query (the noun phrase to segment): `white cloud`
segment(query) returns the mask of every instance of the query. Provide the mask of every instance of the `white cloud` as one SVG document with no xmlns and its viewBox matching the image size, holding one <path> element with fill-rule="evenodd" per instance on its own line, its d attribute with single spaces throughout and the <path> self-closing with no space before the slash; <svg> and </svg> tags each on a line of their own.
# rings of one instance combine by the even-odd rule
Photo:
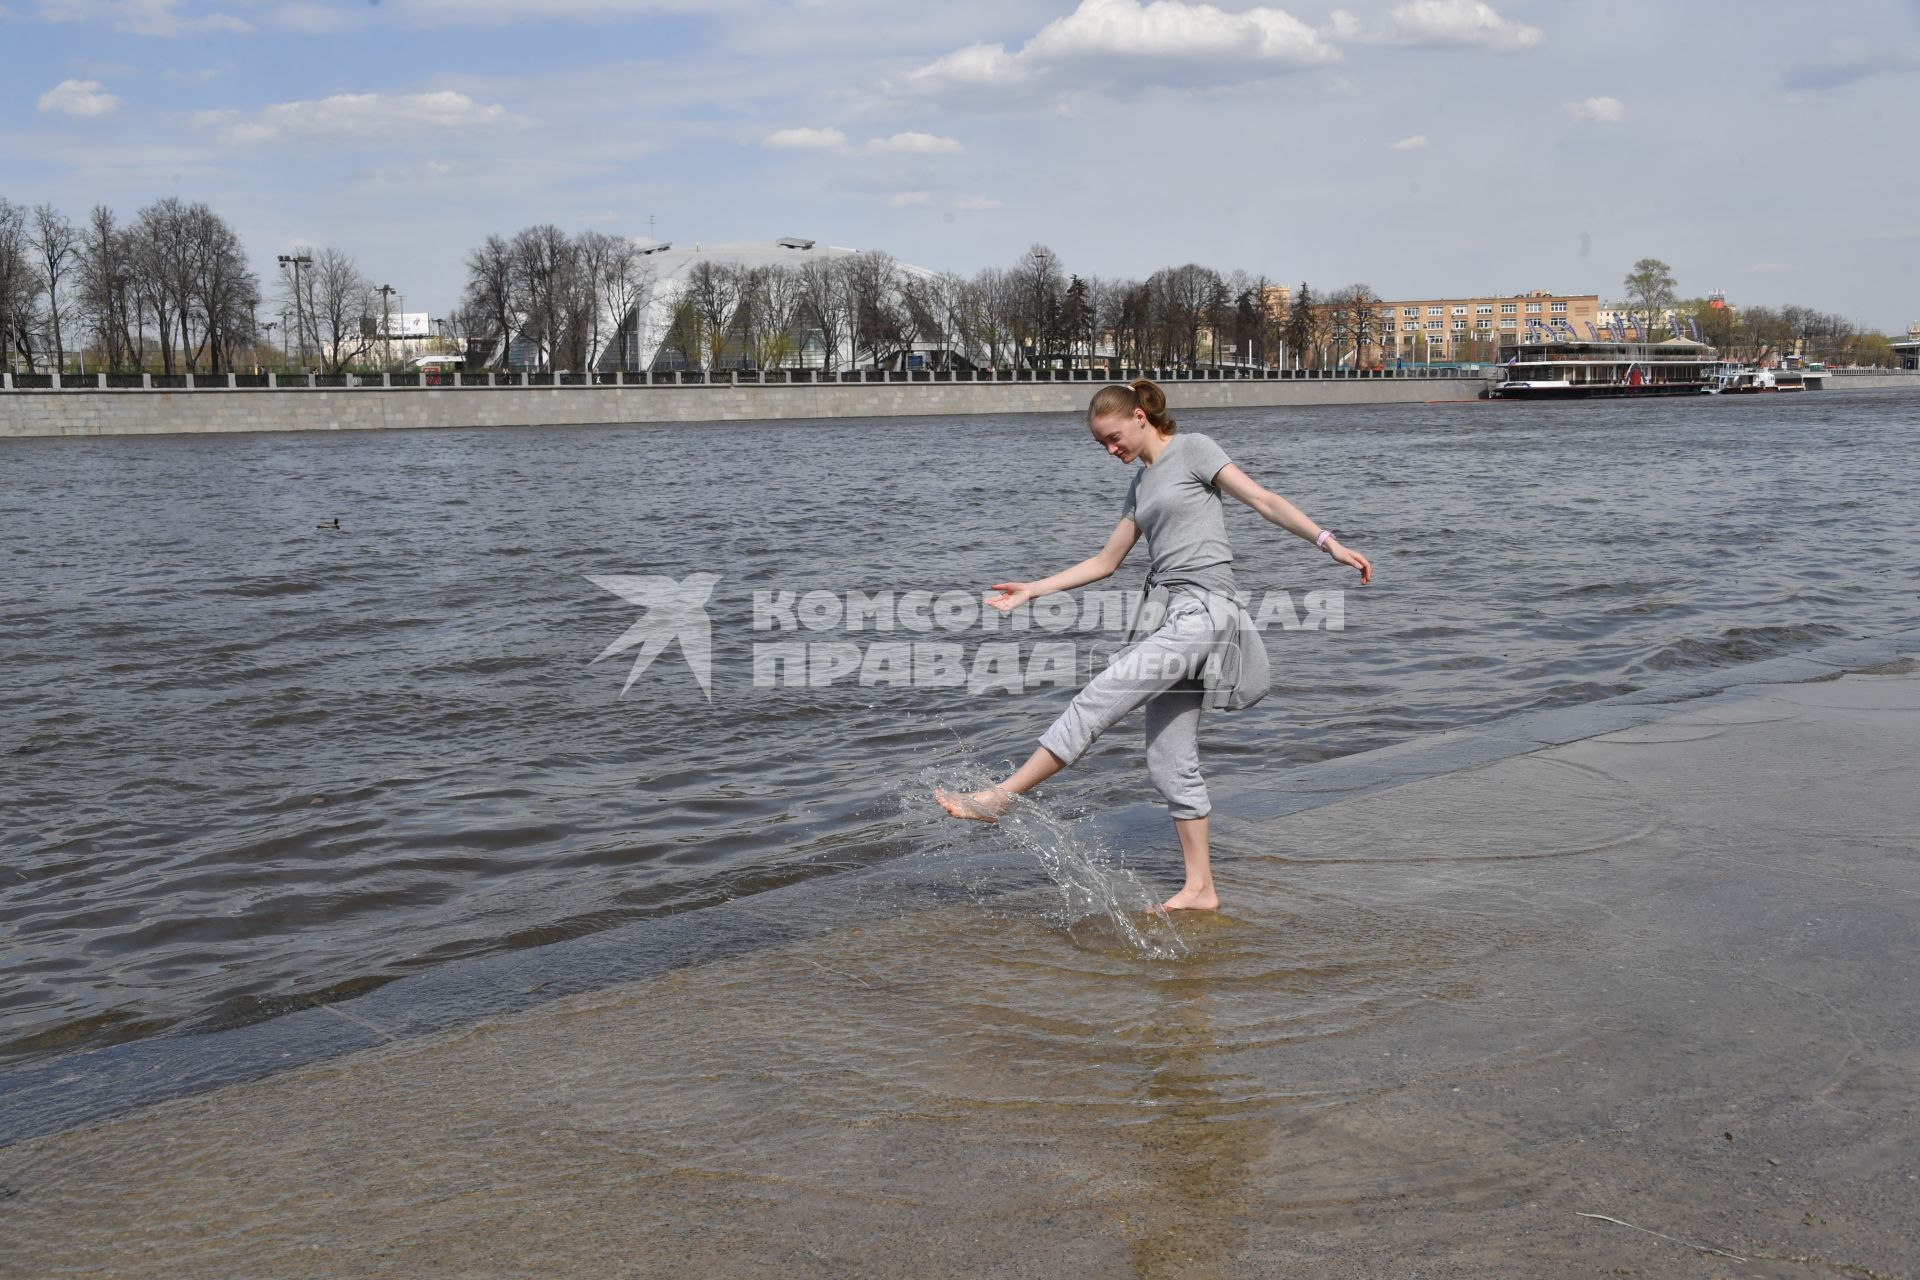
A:
<svg viewBox="0 0 1920 1280">
<path fill-rule="evenodd" d="M 883 152 L 898 152 L 925 155 L 958 153 L 964 146 L 954 138 L 919 132 L 908 131 L 894 134 L 888 137 L 875 139 L 867 144 L 867 150 Z"/>
<path fill-rule="evenodd" d="M 267 142 L 296 137 L 325 138 L 409 137 L 432 131 L 456 130 L 520 122 L 506 107 L 479 103 L 465 94 L 449 91 L 394 95 L 377 93 L 335 95 L 327 98 L 270 105 L 250 115 L 228 111 L 199 113 L 194 121 L 202 127 L 218 128 L 222 141 L 239 144 Z"/>
<path fill-rule="evenodd" d="M 895 192 L 886 200 L 889 206 L 895 209 L 921 206 L 925 206 L 931 202 L 931 193 L 924 191 Z"/>
<path fill-rule="evenodd" d="M 774 149 L 833 149 L 845 146 L 847 139 L 843 132 L 835 128 L 821 128 L 798 127 L 778 130 L 763 138 L 763 145 Z"/>
<path fill-rule="evenodd" d="M 994 210 L 1003 206 L 999 199 L 989 196 L 977 194 L 961 195 L 955 199 L 952 206 L 954 210 L 964 212 L 981 212 Z"/>
<path fill-rule="evenodd" d="M 1781 86 L 1793 96 L 1848 87 L 1880 76 L 1909 74 L 1920 70 L 1920 46 L 1874 42 L 1853 38 L 1838 42 L 1823 56 L 1786 68 L 1782 73 Z"/>
<path fill-rule="evenodd" d="M 1409 151 L 1424 148 L 1429 145 L 1429 139 L 1424 135 L 1415 134 L 1398 140 L 1388 145 L 1390 150 L 1399 151 Z"/>
<path fill-rule="evenodd" d="M 1232 14 L 1209 4 L 1170 0 L 1083 0 L 1077 10 L 1042 29 L 1021 53 L 1046 58 L 1122 56 L 1148 58 L 1196 57 L 1274 61 L 1302 65 L 1329 61 L 1333 55 L 1311 28 L 1283 10 L 1263 6 Z"/>
<path fill-rule="evenodd" d="M 954 138 L 922 132 L 905 131 L 867 141 L 860 149 L 867 152 L 924 155 L 952 154 L 963 150 L 963 145 Z M 777 130 L 762 139 L 762 146 L 777 149 L 852 151 L 847 135 L 838 128 L 793 127 Z"/>
<path fill-rule="evenodd" d="M 236 16 L 216 11 L 199 14 L 182 14 L 180 0 L 39 0 L 39 15 L 47 22 L 91 22 L 110 21 L 116 30 L 139 35 L 170 37 L 193 31 L 249 32 L 254 28 Z"/>
<path fill-rule="evenodd" d="M 1082 0 L 1073 12 L 1046 25 L 1015 52 L 998 43 L 965 46 L 909 73 L 896 88 L 935 93 L 1034 84 L 1069 67 L 1095 65 L 1110 73 L 1092 80 L 1135 85 L 1151 83 L 1220 83 L 1336 61 L 1341 55 L 1308 25 L 1281 9 L 1263 6 L 1232 13 L 1211 4 L 1172 0 Z"/>
<path fill-rule="evenodd" d="M 1581 101 L 1566 104 L 1566 109 L 1578 119 L 1592 123 L 1619 123 L 1624 117 L 1625 111 L 1624 104 L 1618 99 L 1607 96 L 1585 98 Z"/>
<path fill-rule="evenodd" d="M 121 100 L 107 91 L 99 81 L 91 80 L 67 79 L 40 96 L 36 104 L 39 111 L 81 117 L 96 117 L 109 114 L 121 106 Z"/>
<path fill-rule="evenodd" d="M 1335 39 L 1363 43 L 1435 48 L 1474 48 L 1497 53 L 1514 53 L 1535 47 L 1545 38 L 1541 29 L 1506 19 L 1483 0 L 1411 0 L 1392 9 L 1381 23 L 1370 23 L 1338 9 L 1331 16 L 1328 34 Z"/>
<path fill-rule="evenodd" d="M 975 44 L 959 49 L 909 73 L 906 82 L 909 86 L 939 89 L 949 87 L 994 87 L 1022 82 L 1029 77 L 1032 68 L 1016 60 L 1001 44 Z"/>
</svg>

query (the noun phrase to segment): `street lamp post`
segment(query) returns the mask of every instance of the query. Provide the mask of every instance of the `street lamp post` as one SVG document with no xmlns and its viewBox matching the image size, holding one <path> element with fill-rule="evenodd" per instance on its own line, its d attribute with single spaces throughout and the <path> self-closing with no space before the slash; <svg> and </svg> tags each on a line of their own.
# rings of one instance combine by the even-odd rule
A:
<svg viewBox="0 0 1920 1280">
<path fill-rule="evenodd" d="M 383 364 L 390 369 L 392 364 L 391 349 L 390 308 L 389 304 L 391 295 L 396 291 L 391 285 L 383 284 L 376 290 L 383 296 L 381 329 L 383 344 Z"/>
<path fill-rule="evenodd" d="M 293 268 L 295 318 L 300 322 L 297 328 L 301 364 L 304 370 L 307 361 L 305 344 L 306 334 L 305 317 L 302 313 L 302 294 L 300 282 L 300 271 L 302 266 L 311 267 L 313 259 L 307 254 L 287 255 L 278 255 L 278 263 L 283 269 L 289 266 Z"/>
</svg>

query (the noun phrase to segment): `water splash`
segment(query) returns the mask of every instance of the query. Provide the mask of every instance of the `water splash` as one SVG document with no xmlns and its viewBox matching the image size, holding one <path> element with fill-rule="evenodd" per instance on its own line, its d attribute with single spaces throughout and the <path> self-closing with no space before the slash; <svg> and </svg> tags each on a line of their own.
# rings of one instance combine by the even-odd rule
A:
<svg viewBox="0 0 1920 1280">
<path fill-rule="evenodd" d="M 1008 840 L 1036 861 L 1058 892 L 1059 922 L 1071 932 L 1084 921 L 1104 921 L 1132 953 L 1158 959 L 1184 958 L 1190 950 L 1157 897 L 1104 842 L 1089 821 L 1068 818 L 1040 799 L 1026 794 L 994 824 L 963 822 L 941 815 L 941 821 L 965 828 L 975 837 Z M 901 799 L 924 814 L 935 786 L 948 791 L 979 791 L 995 780 L 976 769 L 945 763 L 921 769 L 912 797 Z"/>
</svg>

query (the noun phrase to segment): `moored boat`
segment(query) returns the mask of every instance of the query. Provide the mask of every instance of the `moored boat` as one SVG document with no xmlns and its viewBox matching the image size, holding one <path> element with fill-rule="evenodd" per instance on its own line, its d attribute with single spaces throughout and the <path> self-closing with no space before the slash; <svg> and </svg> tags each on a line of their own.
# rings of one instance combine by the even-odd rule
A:
<svg viewBox="0 0 1920 1280">
<path fill-rule="evenodd" d="M 1763 389 L 1783 392 L 1823 389 L 1827 371 L 1823 362 L 1810 360 L 1798 355 L 1782 356 L 1777 366 L 1761 371 L 1767 375 L 1770 385 Z"/>
<path fill-rule="evenodd" d="M 1721 365 L 1716 352 L 1706 344 L 1676 336 L 1664 341 L 1617 341 L 1603 340 L 1529 341 L 1502 345 L 1500 350 L 1505 378 L 1491 392 L 1497 398 L 1548 399 L 1696 394 L 1710 389 L 1710 371 Z"/>
<path fill-rule="evenodd" d="M 1823 389 L 1828 372 L 1824 363 L 1797 356 L 1785 356 L 1775 365 L 1760 367 L 1736 361 L 1721 361 L 1706 366 L 1707 384 L 1701 389 L 1708 394 L 1778 393 Z"/>
<path fill-rule="evenodd" d="M 1723 361 L 1708 365 L 1705 370 L 1707 381 L 1701 390 L 1706 394 L 1752 394 L 1761 391 L 1760 371 L 1748 365 L 1735 361 Z"/>
</svg>

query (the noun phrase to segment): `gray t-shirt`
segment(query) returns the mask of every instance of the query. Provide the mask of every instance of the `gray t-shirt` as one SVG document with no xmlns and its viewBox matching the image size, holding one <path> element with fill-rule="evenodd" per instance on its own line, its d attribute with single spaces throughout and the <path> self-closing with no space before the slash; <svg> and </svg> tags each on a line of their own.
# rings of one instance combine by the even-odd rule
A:
<svg viewBox="0 0 1920 1280">
<path fill-rule="evenodd" d="M 1122 518 L 1132 517 L 1146 538 L 1150 555 L 1149 586 L 1183 584 L 1232 596 L 1238 590 L 1231 567 L 1232 553 L 1225 531 L 1221 496 L 1213 480 L 1231 461 L 1219 445 L 1203 433 L 1175 432 L 1152 464 L 1137 468 L 1123 505 Z"/>
</svg>

